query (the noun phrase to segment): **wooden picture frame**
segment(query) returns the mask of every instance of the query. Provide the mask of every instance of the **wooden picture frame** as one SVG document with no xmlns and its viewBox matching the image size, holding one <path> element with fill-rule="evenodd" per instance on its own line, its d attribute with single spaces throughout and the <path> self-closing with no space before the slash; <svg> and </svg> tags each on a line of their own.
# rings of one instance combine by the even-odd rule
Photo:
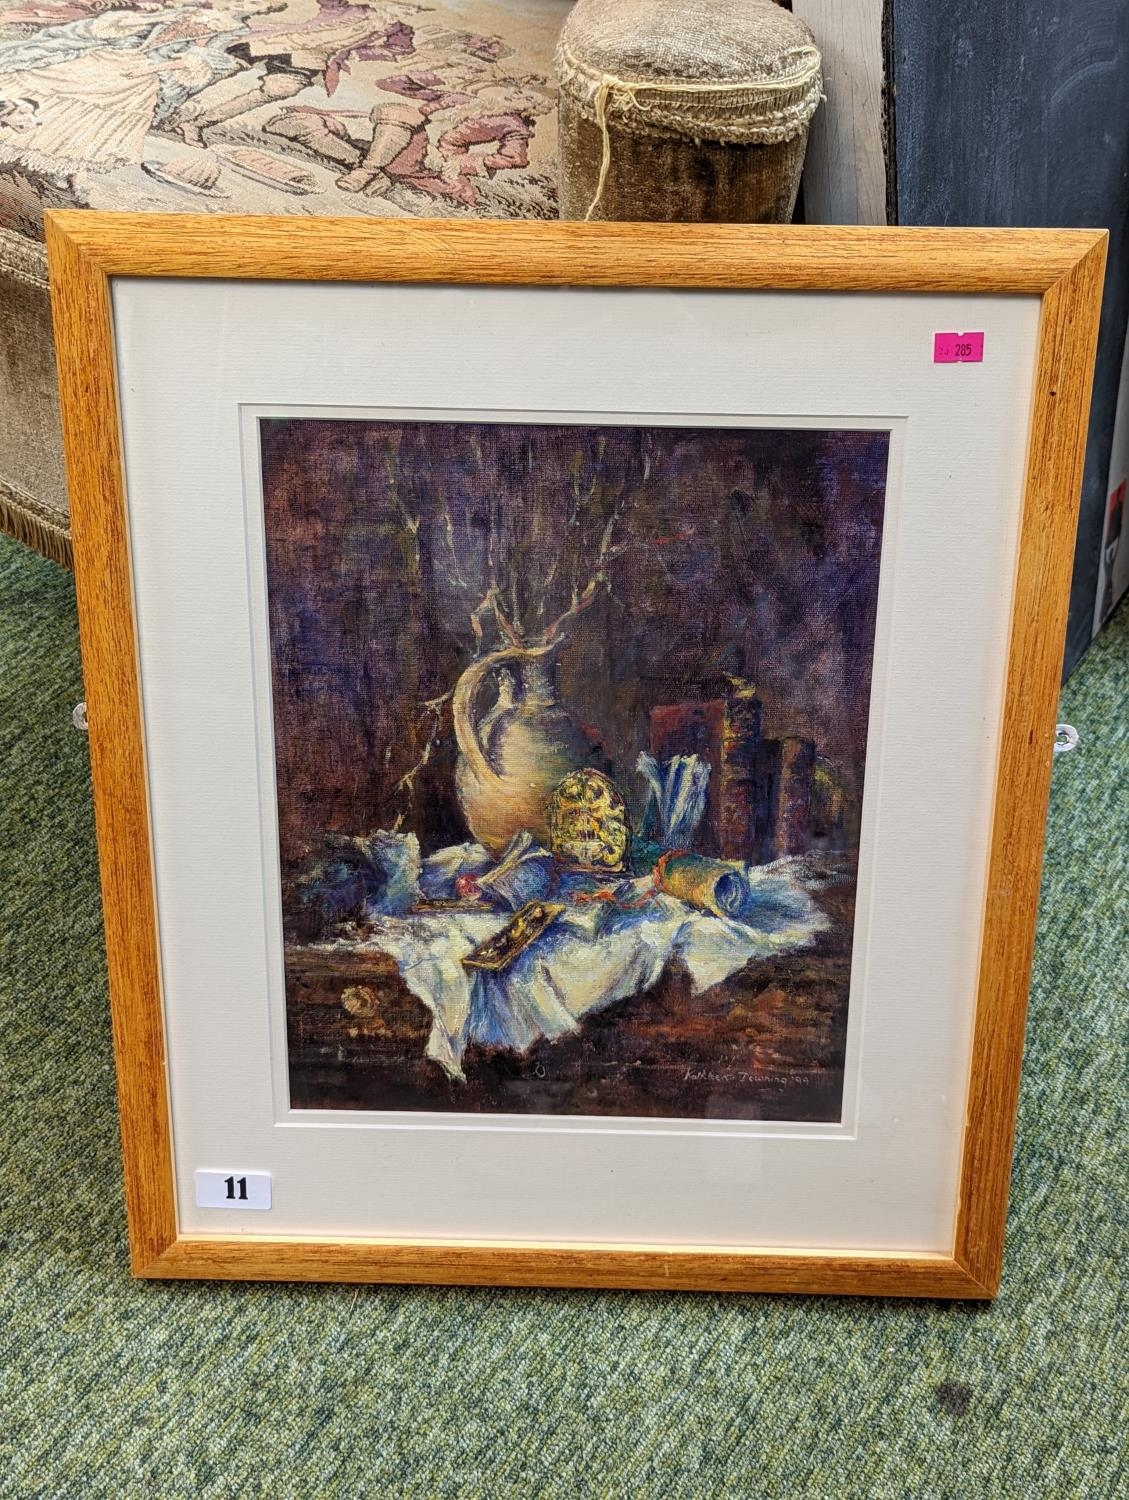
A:
<svg viewBox="0 0 1129 1500">
<path fill-rule="evenodd" d="M 990 1298 L 998 1289 L 1063 639 L 1105 255 L 1105 232 L 437 222 L 340 221 L 58 212 L 47 216 L 47 237 L 69 482 L 120 1105 L 132 1271 L 145 1277 L 414 1282 Z M 117 279 L 142 277 L 249 281 L 734 289 L 834 293 L 924 293 L 1038 297 L 1041 308 L 997 765 L 955 1234 L 948 1253 L 572 1242 L 556 1243 L 185 1233 L 178 1227 L 146 751 L 116 368 L 112 287 Z"/>
</svg>

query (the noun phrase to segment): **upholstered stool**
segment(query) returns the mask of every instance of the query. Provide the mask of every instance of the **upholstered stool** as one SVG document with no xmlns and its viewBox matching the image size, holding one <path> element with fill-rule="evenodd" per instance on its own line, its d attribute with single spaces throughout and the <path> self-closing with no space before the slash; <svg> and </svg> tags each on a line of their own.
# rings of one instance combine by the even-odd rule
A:
<svg viewBox="0 0 1129 1500">
<path fill-rule="evenodd" d="M 215 0 L 212 4 L 145 0 L 0 0 L 0 527 L 64 564 L 70 559 L 69 523 L 61 447 L 43 237 L 43 211 L 52 207 L 386 217 L 425 216 L 556 217 L 556 121 L 551 59 L 568 0 L 430 0 L 427 5 L 398 0 Z"/>
</svg>

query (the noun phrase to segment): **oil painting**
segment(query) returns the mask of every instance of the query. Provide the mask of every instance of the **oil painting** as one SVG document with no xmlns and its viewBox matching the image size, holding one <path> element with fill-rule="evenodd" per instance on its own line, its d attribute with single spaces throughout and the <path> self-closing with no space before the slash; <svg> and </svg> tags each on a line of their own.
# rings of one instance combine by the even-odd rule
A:
<svg viewBox="0 0 1129 1500">
<path fill-rule="evenodd" d="M 260 419 L 290 1103 L 296 1109 L 833 1122 L 841 1119 L 857 874 L 890 433 L 873 429 L 297 417 Z"/>
</svg>

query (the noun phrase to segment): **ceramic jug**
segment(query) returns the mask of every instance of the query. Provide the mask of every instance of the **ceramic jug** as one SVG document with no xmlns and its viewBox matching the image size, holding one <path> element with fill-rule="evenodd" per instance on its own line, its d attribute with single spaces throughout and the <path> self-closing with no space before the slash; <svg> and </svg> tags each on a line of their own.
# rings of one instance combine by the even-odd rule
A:
<svg viewBox="0 0 1129 1500">
<path fill-rule="evenodd" d="M 463 814 L 474 838 L 493 854 L 501 853 L 519 831 L 527 830 L 547 848 L 546 803 L 554 790 L 569 772 L 587 764 L 599 768 L 604 762 L 603 749 L 594 733 L 580 726 L 557 699 L 552 654 L 560 646 L 506 647 L 471 663 L 460 676 L 453 694 L 452 711 L 459 756 L 456 772 L 456 789 Z M 475 704 L 483 684 L 497 673 L 497 696 L 487 713 L 479 717 Z"/>
</svg>

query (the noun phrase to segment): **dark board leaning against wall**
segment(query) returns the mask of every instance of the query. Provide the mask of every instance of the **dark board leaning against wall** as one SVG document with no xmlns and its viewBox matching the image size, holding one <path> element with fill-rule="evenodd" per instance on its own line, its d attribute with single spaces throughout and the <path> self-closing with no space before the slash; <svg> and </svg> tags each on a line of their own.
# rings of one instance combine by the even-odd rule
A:
<svg viewBox="0 0 1129 1500">
<path fill-rule="evenodd" d="M 894 84 L 891 203 L 901 224 L 1107 227 L 1111 238 L 1066 651 L 1066 670 L 1072 669 L 1090 642 L 1117 392 L 1129 304 L 1129 0 L 951 0 L 941 7 L 932 0 L 886 0 L 888 68 Z"/>
</svg>

